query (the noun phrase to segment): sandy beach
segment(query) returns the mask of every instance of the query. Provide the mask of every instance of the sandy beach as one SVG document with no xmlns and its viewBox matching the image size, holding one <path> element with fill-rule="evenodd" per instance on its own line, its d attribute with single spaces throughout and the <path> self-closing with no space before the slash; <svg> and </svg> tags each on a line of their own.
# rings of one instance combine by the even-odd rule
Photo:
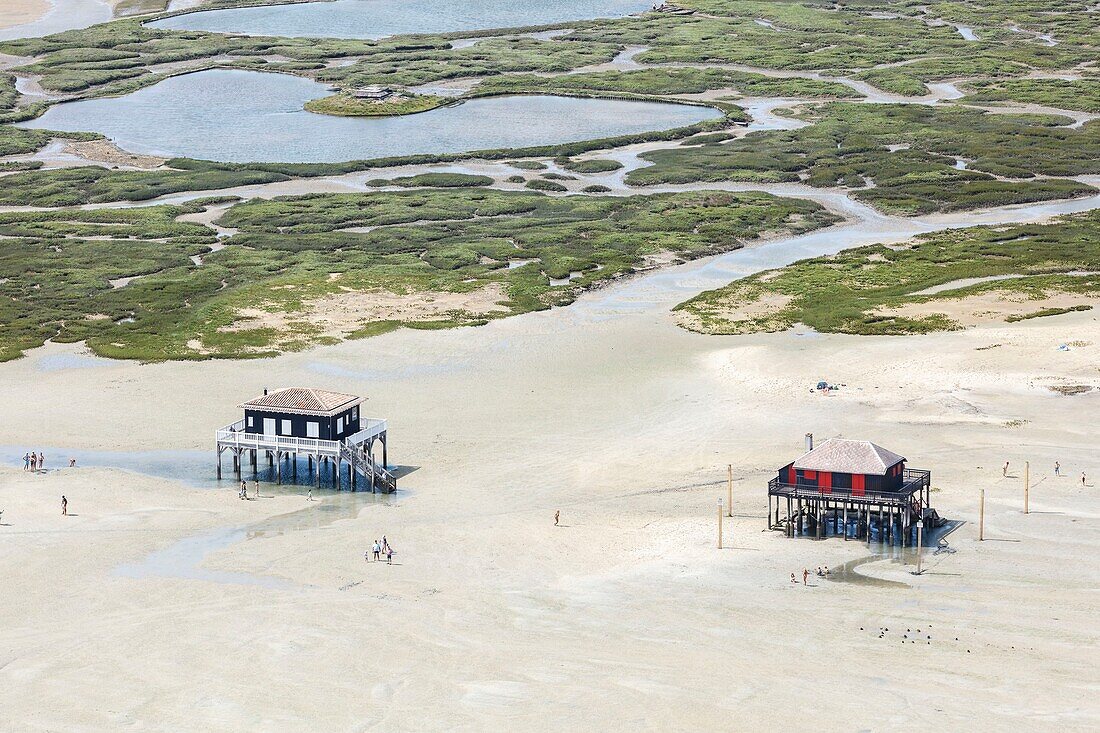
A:
<svg viewBox="0 0 1100 733">
<path fill-rule="evenodd" d="M 49 10 L 51 6 L 48 0 L 8 0 L 0 10 L 0 28 L 7 28 L 28 23 L 42 18 Z"/>
<path fill-rule="evenodd" d="M 0 40 L 44 36 L 72 29 L 83 28 L 110 20 L 114 16 L 115 7 L 121 4 L 122 0 L 5 0 L 0 10 Z"/>
<path fill-rule="evenodd" d="M 57 446 L 126 451 L 208 449 L 213 428 L 238 417 L 234 405 L 268 386 L 321 385 L 368 396 L 364 413 L 391 420 L 391 460 L 411 469 L 395 497 L 344 494 L 309 504 L 301 493 L 240 503 L 228 480 L 217 490 L 108 469 L 66 469 L 37 477 L 9 468 L 0 479 L 8 602 L 0 612 L 0 703 L 21 730 L 139 727 L 152 730 L 560 730 L 599 725 L 612 730 L 774 729 L 873 730 L 963 729 L 980 709 L 983 730 L 1090 730 L 1097 726 L 1094 605 L 1100 573 L 1086 560 L 1100 544 L 1095 450 L 1100 324 L 1089 312 L 922 337 L 863 338 L 799 332 L 743 337 L 704 337 L 676 329 L 665 301 L 694 281 L 700 262 L 657 275 L 677 286 L 640 280 L 590 294 L 575 306 L 450 332 L 407 331 L 259 362 L 142 365 L 90 359 L 76 346 L 49 345 L 3 367 L 0 444 Z M 765 483 L 779 466 L 797 456 L 805 433 L 874 439 L 933 472 L 933 505 L 963 525 L 947 538 L 955 554 L 925 555 L 925 575 L 913 576 L 914 557 L 860 542 L 792 540 L 765 530 Z M 727 550 L 715 549 L 715 510 L 729 462 L 737 479 Z M 363 551 L 384 533 L 396 548 L 395 565 L 364 563 Z M 792 586 L 789 575 L 824 564 L 851 572 Z M 1022 462 L 1031 461 L 1031 515 L 1022 515 Z M 986 489 L 986 542 L 977 542 L 978 489 Z M 827 398 L 809 389 L 821 378 L 843 386 Z M 1055 387 L 1084 384 L 1092 391 L 1065 397 Z M 58 515 L 62 492 L 78 517 Z M 164 419 L 134 423 L 154 406 Z"/>
<path fill-rule="evenodd" d="M 340 731 L 957 731 L 1062 733 L 1100 730 L 1097 610 L 1100 540 L 1100 313 L 1084 294 L 1021 302 L 986 294 L 946 305 L 966 329 L 920 336 L 876 337 L 821 334 L 801 325 L 781 333 L 709 337 L 680 327 L 674 305 L 740 277 L 804 258 L 946 228 L 1050 221 L 1059 214 L 1100 208 L 1100 196 L 909 217 L 879 212 L 846 188 L 787 183 L 726 181 L 629 187 L 624 177 L 669 142 L 636 143 L 590 156 L 617 160 L 622 168 L 568 180 L 566 196 L 596 182 L 617 196 L 697 190 L 759 191 L 814 200 L 845 221 L 799 237 L 773 234 L 737 251 L 619 279 L 564 307 L 452 330 L 403 330 L 265 359 L 144 364 L 95 358 L 82 344 L 47 343 L 0 368 L 0 731 L 138 731 L 177 733 Z M 389 458 L 401 479 L 394 496 L 261 483 L 259 495 L 242 502 L 225 455 L 225 480 L 215 480 L 214 432 L 242 416 L 238 405 L 269 388 L 316 387 L 364 396 L 363 416 L 389 420 Z M 918 561 L 914 550 L 863 541 L 792 539 L 767 529 L 767 481 L 803 452 L 804 434 L 872 440 L 932 473 L 932 504 L 954 527 Z M 252 197 L 379 190 L 368 181 L 429 172 L 488 175 L 497 189 L 523 190 L 507 161 L 470 160 L 167 194 L 151 201 L 105 201 L 86 208 L 145 206 L 221 196 Z M 434 318 L 456 308 L 492 314 L 505 293 L 486 288 L 427 303 L 416 295 L 333 296 L 310 305 L 333 338 L 352 334 L 363 316 Z M 108 0 L 6 0 L 0 11 L 0 39 L 47 34 L 106 21 L 119 3 Z M 130 153 L 109 141 L 57 140 L 7 162 L 163 170 L 164 158 Z M 858 79 L 726 64 L 693 65 L 842 82 L 872 102 L 943 104 L 965 95 L 952 79 L 929 84 L 926 97 L 899 97 Z M 744 98 L 752 122 L 732 135 L 809 125 L 785 114 L 805 99 Z M 224 203 L 180 217 L 230 236 Z M 717 503 L 727 496 L 727 465 L 736 480 L 722 548 L 717 548 Z M 587 71 L 639 68 L 640 44 Z M 1094 309 L 1005 323 L 1003 317 L 1084 303 Z M 385 536 L 396 550 L 392 564 L 364 557 L 372 542 Z M 50 97 L 34 75 L 17 81 L 24 103 Z M 271 328 L 286 327 L 289 315 L 258 309 L 244 314 Z M 21 456 L 29 449 L 46 453 L 46 471 L 23 471 Z M 1069 114 L 1074 126 L 1097 123 L 1084 112 Z M 189 56 L 159 71 L 208 62 Z M 984 539 L 979 539 L 979 495 L 984 490 Z M 202 0 L 174 0 L 169 9 L 196 7 Z M 1029 513 L 1024 512 L 1024 471 L 1030 478 Z M 452 93 L 469 79 L 435 83 Z M 813 387 L 823 380 L 839 387 L 824 395 Z M 728 96 L 726 88 L 683 98 Z M 548 158 L 551 175 L 569 172 Z"/>
</svg>

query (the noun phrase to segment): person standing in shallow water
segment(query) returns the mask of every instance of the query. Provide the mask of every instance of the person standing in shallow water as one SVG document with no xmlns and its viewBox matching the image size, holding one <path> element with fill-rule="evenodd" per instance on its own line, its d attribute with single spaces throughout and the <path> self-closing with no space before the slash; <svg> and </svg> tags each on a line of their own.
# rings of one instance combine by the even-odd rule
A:
<svg viewBox="0 0 1100 733">
<path fill-rule="evenodd" d="M 61 503 L 62 509 L 62 515 L 67 517 L 67 504 L 68 504 L 66 496 L 63 495 Z"/>
<path fill-rule="evenodd" d="M 24 463 L 24 471 L 28 471 L 30 466 L 30 453 L 27 451 L 23 457 Z"/>
<path fill-rule="evenodd" d="M 38 464 L 39 470 L 44 470 L 44 461 L 45 457 L 43 453 L 38 453 Z"/>
</svg>

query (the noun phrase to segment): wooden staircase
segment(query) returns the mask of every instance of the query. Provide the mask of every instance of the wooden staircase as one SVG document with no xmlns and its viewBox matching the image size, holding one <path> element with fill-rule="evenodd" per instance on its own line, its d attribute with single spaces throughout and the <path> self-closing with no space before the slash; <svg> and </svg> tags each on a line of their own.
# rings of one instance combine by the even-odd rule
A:
<svg viewBox="0 0 1100 733">
<path fill-rule="evenodd" d="M 373 459 L 370 453 L 363 448 L 363 444 L 358 444 L 341 441 L 340 459 L 348 464 L 353 488 L 356 482 L 356 475 L 360 476 L 369 483 L 372 493 L 378 491 L 389 493 L 397 492 L 397 478 L 383 466 Z"/>
</svg>

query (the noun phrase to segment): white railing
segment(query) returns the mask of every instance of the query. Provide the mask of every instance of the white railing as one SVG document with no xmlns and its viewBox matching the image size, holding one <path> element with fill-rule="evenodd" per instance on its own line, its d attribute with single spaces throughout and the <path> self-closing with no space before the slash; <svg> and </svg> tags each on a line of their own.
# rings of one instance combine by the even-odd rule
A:
<svg viewBox="0 0 1100 733">
<path fill-rule="evenodd" d="M 216 440 L 221 444 L 227 444 L 240 448 L 273 449 L 307 453 L 312 452 L 339 453 L 341 441 L 336 441 L 273 435 L 246 432 L 243 419 L 216 431 Z M 360 430 L 343 441 L 355 445 L 371 439 L 386 431 L 388 422 L 383 419 L 372 419 L 366 418 L 360 420 Z"/>
<path fill-rule="evenodd" d="M 252 433 L 245 432 L 245 422 L 241 420 L 217 431 L 216 440 L 222 444 L 229 444 L 241 448 L 272 449 L 306 453 L 314 452 L 339 453 L 340 443 L 336 441 Z"/>
<path fill-rule="evenodd" d="M 387 430 L 387 421 L 384 419 L 361 418 L 359 422 L 360 430 L 354 434 L 346 438 L 345 441 L 351 444 L 358 444 L 376 437 Z"/>
</svg>

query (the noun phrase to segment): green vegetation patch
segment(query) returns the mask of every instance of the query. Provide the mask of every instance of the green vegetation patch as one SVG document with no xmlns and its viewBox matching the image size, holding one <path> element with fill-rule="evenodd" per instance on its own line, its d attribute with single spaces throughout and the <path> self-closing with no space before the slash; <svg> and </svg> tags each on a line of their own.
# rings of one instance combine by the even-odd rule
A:
<svg viewBox="0 0 1100 733">
<path fill-rule="evenodd" d="M 482 82 L 477 89 L 478 94 L 530 93 L 565 94 L 601 93 L 605 95 L 654 96 L 697 94 L 718 89 L 733 89 L 741 96 L 753 97 L 774 96 L 849 99 L 861 97 L 853 89 L 840 83 L 810 79 L 769 77 L 762 74 L 721 69 L 681 67 L 677 68 L 657 68 L 627 71 L 609 71 L 550 76 L 520 74 L 492 77 Z"/>
<path fill-rule="evenodd" d="M 1063 217 L 1053 224 L 974 228 L 930 233 L 902 246 L 876 245 L 852 249 L 830 256 L 802 260 L 784 268 L 761 273 L 734 282 L 723 288 L 706 292 L 676 307 L 682 325 L 692 330 L 718 335 L 786 330 L 799 322 L 821 332 L 857 334 L 896 335 L 958 329 L 962 324 L 948 315 L 953 302 L 986 294 L 1003 295 L 1025 303 L 1066 294 L 1100 298 L 1100 212 Z M 1088 309 L 1090 305 L 1077 303 L 1008 315 L 1002 320 L 1011 321 Z"/>
<path fill-rule="evenodd" d="M 418 95 L 404 96 L 382 101 L 376 101 L 357 98 L 350 94 L 340 93 L 328 97 L 307 101 L 304 106 L 309 112 L 339 116 L 366 117 L 383 117 L 415 114 L 435 109 L 452 101 L 442 97 L 427 95 Z"/>
<path fill-rule="evenodd" d="M 640 156 L 654 165 L 629 172 L 625 180 L 632 185 L 718 181 L 802 182 L 819 187 L 842 186 L 855 189 L 855 196 L 886 210 L 910 215 L 1081 196 L 1096 190 L 1076 181 L 1054 178 L 1100 173 L 1100 125 L 1087 125 L 1079 129 L 1065 127 L 1071 120 L 1034 115 L 991 114 L 970 108 L 916 105 L 869 105 L 830 103 L 805 110 L 800 118 L 813 123 L 798 130 L 756 133 L 737 140 L 653 151 Z M 966 170 L 955 168 L 958 157 L 969 162 Z"/>
<path fill-rule="evenodd" d="M 386 179 L 382 178 L 369 180 L 365 185 L 372 187 L 401 186 L 410 188 L 417 187 L 449 188 L 470 187 L 482 187 L 491 185 L 494 181 L 493 177 L 478 175 L 440 172 L 442 173 L 429 173 Z"/>
<path fill-rule="evenodd" d="M 551 180 L 537 179 L 531 179 L 525 185 L 526 188 L 534 190 L 554 192 L 563 192 L 567 191 L 567 187 L 561 184 Z"/>
<path fill-rule="evenodd" d="M 975 81 L 967 82 L 962 88 L 968 93 L 961 102 L 982 104 L 1004 102 L 1035 105 L 1100 114 L 1100 78 L 1076 80 L 1048 79 L 1018 79 Z"/>
<path fill-rule="evenodd" d="M 585 174 L 603 173 L 621 169 L 624 165 L 618 161 L 609 159 L 591 159 L 577 160 L 569 158 L 558 158 L 555 163 L 565 169 L 575 172 Z"/>
<path fill-rule="evenodd" d="M 837 220 L 814 203 L 759 194 L 699 193 L 627 197 L 550 197 L 534 192 L 506 192 L 483 189 L 419 189 L 407 191 L 305 196 L 245 202 L 229 208 L 218 223 L 239 229 L 222 250 L 211 251 L 215 233 L 205 226 L 178 220 L 212 202 L 178 206 L 0 214 L 0 234 L 6 238 L 0 261 L 0 358 L 11 359 L 49 339 L 85 342 L 99 355 L 146 360 L 256 357 L 389 330 L 401 324 L 434 327 L 477 324 L 489 319 L 568 303 L 593 283 L 629 274 L 662 251 L 690 258 L 729 250 L 766 231 L 804 232 Z M 351 313 L 346 329 L 335 333 L 324 325 L 329 315 Z M 489 309 L 430 305 L 470 302 L 488 301 Z M 563 286 L 550 283 L 578 272 L 584 273 Z M 511 268 L 509 263 L 527 260 L 527 266 Z"/>
</svg>

